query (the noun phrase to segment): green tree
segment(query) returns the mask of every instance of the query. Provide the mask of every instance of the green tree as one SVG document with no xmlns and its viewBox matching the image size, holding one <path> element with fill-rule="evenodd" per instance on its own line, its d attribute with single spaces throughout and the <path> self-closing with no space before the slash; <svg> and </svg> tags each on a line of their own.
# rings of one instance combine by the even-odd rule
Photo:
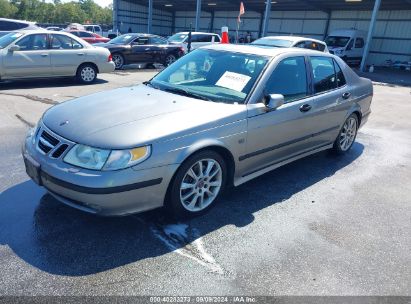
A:
<svg viewBox="0 0 411 304">
<path fill-rule="evenodd" d="M 14 18 L 15 15 L 17 11 L 17 7 L 12 3 L 7 0 L 0 0 L 0 17 L 5 18 Z"/>
<path fill-rule="evenodd" d="M 53 3 L 46 3 L 45 0 L 0 0 L 0 17 L 7 18 L 12 18 L 33 21 L 40 23 L 56 23 L 60 24 L 69 23 L 84 23 L 88 21 L 93 23 L 102 24 L 112 24 L 112 6 L 105 8 L 101 7 L 92 0 L 80 0 L 80 2 L 74 2 L 62 3 L 61 0 L 53 0 Z"/>
</svg>

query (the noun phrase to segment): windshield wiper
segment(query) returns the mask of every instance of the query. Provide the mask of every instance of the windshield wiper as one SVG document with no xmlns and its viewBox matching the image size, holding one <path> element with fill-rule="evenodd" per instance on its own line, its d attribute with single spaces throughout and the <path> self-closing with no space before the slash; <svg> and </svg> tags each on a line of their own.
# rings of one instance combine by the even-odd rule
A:
<svg viewBox="0 0 411 304">
<path fill-rule="evenodd" d="M 174 93 L 185 96 L 208 101 L 212 101 L 212 100 L 202 95 L 192 92 L 186 90 L 181 88 L 165 88 L 162 90 L 172 93 Z"/>
</svg>

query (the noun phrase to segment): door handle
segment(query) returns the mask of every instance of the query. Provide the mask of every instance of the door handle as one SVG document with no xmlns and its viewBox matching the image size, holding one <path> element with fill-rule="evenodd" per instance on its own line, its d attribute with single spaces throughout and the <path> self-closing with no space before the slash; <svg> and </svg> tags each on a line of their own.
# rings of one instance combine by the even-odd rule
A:
<svg viewBox="0 0 411 304">
<path fill-rule="evenodd" d="M 146 48 L 145 51 L 147 51 L 152 50 L 150 48 Z"/>
<path fill-rule="evenodd" d="M 301 112 L 307 112 L 311 110 L 312 106 L 308 104 L 305 104 L 303 105 L 299 108 Z"/>
<path fill-rule="evenodd" d="M 347 92 L 343 94 L 342 97 L 343 99 L 347 99 L 350 98 L 351 94 L 350 92 Z"/>
<path fill-rule="evenodd" d="M 82 56 L 85 54 L 83 53 L 77 53 L 77 55 Z"/>
<path fill-rule="evenodd" d="M 49 55 L 44 53 L 40 55 L 43 57 L 47 57 Z"/>
</svg>

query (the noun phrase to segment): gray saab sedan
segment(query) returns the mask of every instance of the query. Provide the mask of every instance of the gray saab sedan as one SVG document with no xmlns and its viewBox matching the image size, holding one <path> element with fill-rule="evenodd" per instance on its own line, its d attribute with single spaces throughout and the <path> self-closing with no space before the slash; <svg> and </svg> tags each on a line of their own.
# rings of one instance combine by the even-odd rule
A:
<svg viewBox="0 0 411 304">
<path fill-rule="evenodd" d="M 31 30 L 29 31 L 22 31 L 12 32 L 4 36 L 0 37 L 0 80 L 11 79 L 58 77 L 62 77 L 75 76 L 80 83 L 88 84 L 95 81 L 98 73 L 106 73 L 113 72 L 115 68 L 110 52 L 106 49 L 92 46 L 88 43 L 68 33 L 62 32 L 56 32 L 45 30 Z"/>
<path fill-rule="evenodd" d="M 165 206 L 176 216 L 183 217 L 201 214 L 213 205 L 223 190 L 231 185 L 237 186 L 278 167 L 320 151 L 331 149 L 340 154 L 345 153 L 353 146 L 359 127 L 367 121 L 374 89 L 370 81 L 359 77 L 337 56 L 314 51 L 294 48 L 267 49 L 250 46 L 228 45 L 214 45 L 196 50 L 181 58 L 144 84 L 99 93 L 65 102 L 49 109 L 40 120 L 37 127 L 30 131 L 24 143 L 23 154 L 27 173 L 37 183 L 43 186 L 59 201 L 84 211 L 101 215 L 125 215 Z"/>
</svg>

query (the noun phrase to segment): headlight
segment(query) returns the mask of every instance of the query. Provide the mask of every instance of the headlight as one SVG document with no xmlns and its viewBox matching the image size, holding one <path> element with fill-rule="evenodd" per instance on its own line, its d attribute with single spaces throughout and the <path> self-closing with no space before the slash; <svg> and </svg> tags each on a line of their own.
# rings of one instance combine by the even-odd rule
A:
<svg viewBox="0 0 411 304">
<path fill-rule="evenodd" d="M 107 150 L 95 148 L 79 144 L 77 144 L 70 150 L 64 158 L 64 162 L 83 168 L 95 170 L 115 170 L 122 169 L 133 166 L 145 160 L 150 156 L 151 152 L 150 146 L 143 147 L 127 150 Z"/>
<path fill-rule="evenodd" d="M 151 154 L 151 150 L 150 146 L 144 146 L 146 147 L 141 147 L 133 149 L 127 150 L 113 150 L 110 155 L 103 169 L 104 170 L 116 170 L 125 168 L 130 167 L 142 162 L 148 158 Z"/>
<path fill-rule="evenodd" d="M 98 170 L 102 169 L 110 153 L 110 150 L 106 150 L 94 148 L 88 146 L 77 144 L 70 150 L 64 158 L 65 162 L 76 166 L 88 169 Z"/>
</svg>

